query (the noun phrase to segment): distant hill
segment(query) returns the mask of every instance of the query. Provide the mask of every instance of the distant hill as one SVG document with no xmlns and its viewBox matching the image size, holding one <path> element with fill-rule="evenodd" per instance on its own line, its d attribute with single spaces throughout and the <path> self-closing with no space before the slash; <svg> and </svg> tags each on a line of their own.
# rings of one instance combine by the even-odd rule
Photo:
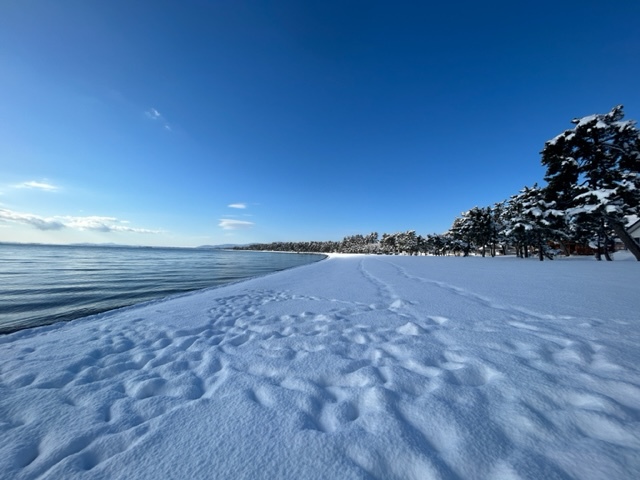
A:
<svg viewBox="0 0 640 480">
<path fill-rule="evenodd" d="M 101 247 L 122 247 L 129 248 L 133 246 L 123 244 L 119 244 L 111 242 L 103 243 L 95 243 L 83 242 L 81 243 L 72 243 L 67 245 L 70 246 L 80 246 Z"/>
<path fill-rule="evenodd" d="M 204 245 L 196 247 L 196 248 L 201 249 L 227 249 L 239 246 L 243 246 L 239 244 L 220 244 L 218 245 Z"/>
</svg>

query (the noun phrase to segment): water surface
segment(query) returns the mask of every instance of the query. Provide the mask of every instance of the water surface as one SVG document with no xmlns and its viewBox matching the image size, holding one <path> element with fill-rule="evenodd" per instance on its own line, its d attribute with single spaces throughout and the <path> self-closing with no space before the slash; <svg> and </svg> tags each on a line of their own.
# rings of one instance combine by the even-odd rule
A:
<svg viewBox="0 0 640 480">
<path fill-rule="evenodd" d="M 59 246 L 0 244 L 0 333 L 6 333 L 24 328 L 71 320 L 117 308 L 185 292 L 219 285 L 269 273 L 317 261 L 322 256 L 306 254 L 292 254 L 202 249 L 82 246 Z"/>
</svg>

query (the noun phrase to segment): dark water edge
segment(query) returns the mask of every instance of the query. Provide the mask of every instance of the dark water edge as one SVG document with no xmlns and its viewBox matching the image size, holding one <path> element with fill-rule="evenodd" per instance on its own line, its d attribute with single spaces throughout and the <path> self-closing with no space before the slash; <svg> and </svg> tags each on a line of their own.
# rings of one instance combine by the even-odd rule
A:
<svg viewBox="0 0 640 480">
<path fill-rule="evenodd" d="M 327 257 L 315 254 L 275 253 L 210 249 L 95 246 L 57 246 L 0 243 L 0 334 L 6 334 L 29 328 L 74 320 L 111 310 L 194 291 L 223 285 L 319 261 Z"/>
</svg>

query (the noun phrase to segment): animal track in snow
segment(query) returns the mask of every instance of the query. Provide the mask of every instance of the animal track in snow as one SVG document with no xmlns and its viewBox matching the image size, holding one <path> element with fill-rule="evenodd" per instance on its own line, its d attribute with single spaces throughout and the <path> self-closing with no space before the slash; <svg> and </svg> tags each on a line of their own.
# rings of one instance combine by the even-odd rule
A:
<svg viewBox="0 0 640 480">
<path fill-rule="evenodd" d="M 640 448 L 637 422 L 640 417 L 640 389 L 634 355 L 622 356 L 616 332 L 603 334 L 612 325 L 592 317 L 542 314 L 477 293 L 486 290 L 460 287 L 452 275 L 430 278 L 428 268 L 413 276 L 409 259 L 383 260 L 377 257 L 357 257 L 348 265 L 356 287 L 342 291 L 329 284 L 280 284 L 259 280 L 196 295 L 197 302 L 170 301 L 122 312 L 110 320 L 79 322 L 77 337 L 74 328 L 49 329 L 33 343 L 25 333 L 10 342 L 0 338 L 0 445 L 7 454 L 0 467 L 11 467 L 16 478 L 106 477 L 115 464 L 133 466 L 142 453 L 158 446 L 163 426 L 189 422 L 207 424 L 211 431 L 239 442 L 250 436 L 252 447 L 272 449 L 274 441 L 287 445 L 292 456 L 300 454 L 299 445 L 312 445 L 322 455 L 338 455 L 347 476 L 358 478 L 498 478 L 583 478 L 563 460 L 601 454 L 610 476 L 640 470 L 635 455 Z M 199 461 L 227 462 L 217 452 L 226 451 L 215 435 L 204 435 L 211 444 Z M 156 310 L 162 310 L 161 321 L 153 322 Z M 287 464 L 283 456 L 268 461 Z M 88 426 L 81 432 L 68 424 Z M 236 429 L 250 423 L 256 428 Z"/>
</svg>

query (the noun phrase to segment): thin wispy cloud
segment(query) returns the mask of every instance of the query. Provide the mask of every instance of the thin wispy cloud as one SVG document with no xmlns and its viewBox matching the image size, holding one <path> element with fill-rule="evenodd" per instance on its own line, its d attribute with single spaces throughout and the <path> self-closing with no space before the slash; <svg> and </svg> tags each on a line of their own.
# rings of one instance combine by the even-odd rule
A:
<svg viewBox="0 0 640 480">
<path fill-rule="evenodd" d="M 19 223 L 29 225 L 39 230 L 59 230 L 67 228 L 82 231 L 86 230 L 103 232 L 107 233 L 112 232 L 125 232 L 143 234 L 159 234 L 163 231 L 128 226 L 128 222 L 114 217 L 90 216 L 83 217 L 67 216 L 44 217 L 34 214 L 17 212 L 6 209 L 0 209 L 0 221 L 5 221 Z"/>
<path fill-rule="evenodd" d="M 161 119 L 162 117 L 160 113 L 154 108 L 150 108 L 146 113 L 149 118 L 154 120 Z"/>
<path fill-rule="evenodd" d="M 247 207 L 248 206 L 244 203 L 233 203 L 228 205 L 229 208 L 242 209 L 246 209 Z"/>
<path fill-rule="evenodd" d="M 163 126 L 165 130 L 171 131 L 171 127 L 166 119 L 157 109 L 152 107 L 147 110 L 145 114 L 150 120 L 160 122 Z"/>
<path fill-rule="evenodd" d="M 47 182 L 41 181 L 27 181 L 14 186 L 15 188 L 34 189 L 51 192 L 58 191 L 59 187 Z"/>
<path fill-rule="evenodd" d="M 232 230 L 247 229 L 253 227 L 254 223 L 252 222 L 240 220 L 232 219 L 224 218 L 226 219 L 220 219 L 218 226 L 225 230 Z"/>
</svg>

